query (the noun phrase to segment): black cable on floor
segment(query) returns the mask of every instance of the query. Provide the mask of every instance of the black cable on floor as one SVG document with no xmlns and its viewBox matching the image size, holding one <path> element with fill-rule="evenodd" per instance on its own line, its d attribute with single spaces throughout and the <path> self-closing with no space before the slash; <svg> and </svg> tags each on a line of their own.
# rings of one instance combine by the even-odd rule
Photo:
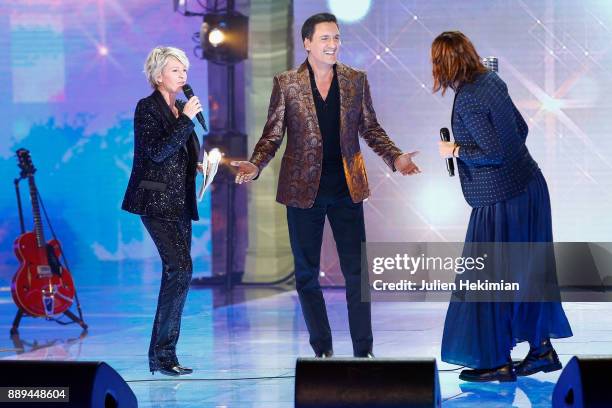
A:
<svg viewBox="0 0 612 408">
<path fill-rule="evenodd" d="M 233 381 L 256 380 L 281 379 L 286 379 L 295 378 L 295 375 L 289 375 L 287 376 L 276 376 L 254 377 L 223 378 L 191 378 L 178 376 L 174 377 L 168 375 L 168 378 L 158 379 L 154 379 L 132 380 L 126 381 L 127 383 L 146 382 L 171 381 L 177 381 L 180 377 L 180 381 Z M 438 372 L 452 372 L 466 368 L 462 366 L 457 368 L 451 369 L 438 370 Z"/>
<path fill-rule="evenodd" d="M 282 379 L 286 379 L 295 378 L 294 374 L 293 376 L 281 376 L 259 377 L 249 377 L 227 378 L 189 378 L 182 376 L 163 376 L 168 378 L 158 379 L 154 379 L 130 380 L 126 381 L 126 383 L 150 382 L 177 381 L 232 381 L 255 380 Z"/>
<path fill-rule="evenodd" d="M 459 396 L 465 393 L 463 392 L 461 392 L 457 394 L 449 397 L 445 398 L 442 399 L 442 402 L 446 402 Z"/>
<path fill-rule="evenodd" d="M 440 370 L 439 368 L 438 372 L 454 372 L 466 368 L 466 366 L 462 366 L 452 369 L 444 369 Z"/>
</svg>

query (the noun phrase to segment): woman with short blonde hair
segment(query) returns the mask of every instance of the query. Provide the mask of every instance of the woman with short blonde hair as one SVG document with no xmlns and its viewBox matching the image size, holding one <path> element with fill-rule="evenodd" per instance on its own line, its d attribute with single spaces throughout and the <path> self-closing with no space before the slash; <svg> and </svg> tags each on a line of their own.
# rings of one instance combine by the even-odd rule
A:
<svg viewBox="0 0 612 408">
<path fill-rule="evenodd" d="M 152 88 L 156 89 L 158 85 L 157 79 L 168 62 L 172 58 L 176 59 L 184 66 L 186 70 L 189 70 L 189 61 L 185 53 L 180 49 L 172 47 L 155 47 L 149 54 L 144 65 L 144 72 L 147 79 Z"/>
<path fill-rule="evenodd" d="M 166 375 L 175 376 L 192 373 L 192 369 L 180 365 L 176 355 L 176 346 L 179 336 L 181 317 L 192 275 L 191 242 L 191 220 L 198 220 L 195 190 L 195 182 L 199 145 L 192 119 L 203 109 L 197 97 L 191 97 L 187 103 L 176 98 L 186 83 L 189 62 L 184 52 L 174 47 L 156 47 L 149 54 L 144 65 L 144 73 L 154 92 L 137 103 L 134 119 L 134 155 L 132 171 L 121 209 L 140 215 L 142 222 L 156 245 L 161 258 L 163 268 L 156 312 L 149 351 L 149 366 L 152 373 L 158 371 Z"/>
</svg>

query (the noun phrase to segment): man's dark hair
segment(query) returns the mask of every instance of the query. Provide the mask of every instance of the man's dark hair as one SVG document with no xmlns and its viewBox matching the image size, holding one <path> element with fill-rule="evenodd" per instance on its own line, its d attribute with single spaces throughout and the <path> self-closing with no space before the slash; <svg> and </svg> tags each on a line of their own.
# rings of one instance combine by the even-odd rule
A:
<svg viewBox="0 0 612 408">
<path fill-rule="evenodd" d="M 339 28 L 336 16 L 330 13 L 318 13 L 308 18 L 304 23 L 301 30 L 302 39 L 303 41 L 307 38 L 311 41 L 315 30 L 315 26 L 320 23 L 329 22 L 335 23 Z"/>
</svg>

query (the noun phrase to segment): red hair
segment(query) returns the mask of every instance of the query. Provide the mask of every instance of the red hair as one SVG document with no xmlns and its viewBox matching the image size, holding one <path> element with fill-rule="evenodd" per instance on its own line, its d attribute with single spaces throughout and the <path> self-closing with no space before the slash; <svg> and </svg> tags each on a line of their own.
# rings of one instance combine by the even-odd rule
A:
<svg viewBox="0 0 612 408">
<path fill-rule="evenodd" d="M 481 59 L 471 41 L 462 33 L 458 31 L 448 31 L 442 33 L 433 41 L 431 49 L 432 70 L 434 82 L 433 88 L 433 92 L 441 91 L 443 96 L 448 88 L 450 88 L 456 91 L 462 84 L 473 81 L 477 75 L 486 72 L 487 68 L 482 64 Z"/>
</svg>

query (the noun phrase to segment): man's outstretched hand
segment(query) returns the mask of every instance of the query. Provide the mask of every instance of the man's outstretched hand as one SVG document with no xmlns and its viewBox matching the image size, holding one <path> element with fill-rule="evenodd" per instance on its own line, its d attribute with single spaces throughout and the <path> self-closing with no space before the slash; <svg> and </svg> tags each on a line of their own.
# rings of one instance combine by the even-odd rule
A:
<svg viewBox="0 0 612 408">
<path fill-rule="evenodd" d="M 235 180 L 237 184 L 247 183 L 253 180 L 258 175 L 259 171 L 258 167 L 252 163 L 248 161 L 233 161 L 229 164 L 232 166 L 237 167 L 237 172 Z"/>
<path fill-rule="evenodd" d="M 418 154 L 418 151 L 404 153 L 396 158 L 394 162 L 395 169 L 399 171 L 403 175 L 415 175 L 422 172 L 421 171 L 418 166 L 413 162 L 412 158 Z"/>
</svg>

